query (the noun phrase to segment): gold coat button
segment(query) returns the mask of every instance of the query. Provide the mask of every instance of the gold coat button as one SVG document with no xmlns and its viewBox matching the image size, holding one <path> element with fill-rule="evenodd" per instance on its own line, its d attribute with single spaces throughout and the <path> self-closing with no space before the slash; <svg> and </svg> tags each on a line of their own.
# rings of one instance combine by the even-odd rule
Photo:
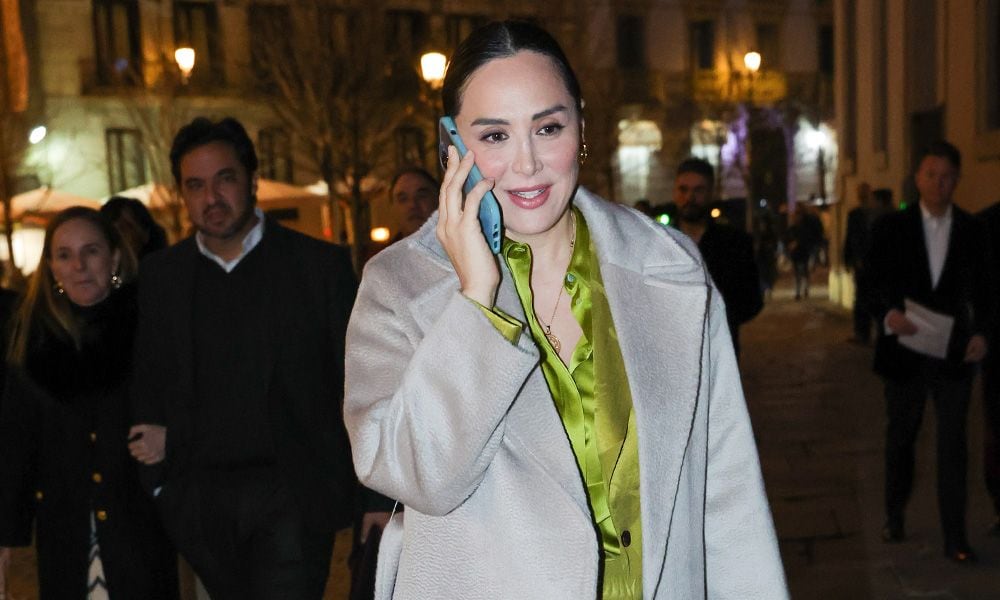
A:
<svg viewBox="0 0 1000 600">
<path fill-rule="evenodd" d="M 102 522 L 107 520 L 108 516 L 107 512 L 103 510 L 99 510 L 95 513 L 97 520 L 102 521 Z"/>
<path fill-rule="evenodd" d="M 89 440 L 90 438 L 91 443 L 95 443 L 97 440 L 97 433 L 92 431 L 89 435 Z"/>
<path fill-rule="evenodd" d="M 94 483 L 101 483 L 102 481 L 102 475 L 98 472 L 94 472 L 92 475 L 92 479 Z"/>
<path fill-rule="evenodd" d="M 42 501 L 43 497 L 43 493 L 40 489 L 35 492 L 35 497 L 37 501 Z"/>
</svg>

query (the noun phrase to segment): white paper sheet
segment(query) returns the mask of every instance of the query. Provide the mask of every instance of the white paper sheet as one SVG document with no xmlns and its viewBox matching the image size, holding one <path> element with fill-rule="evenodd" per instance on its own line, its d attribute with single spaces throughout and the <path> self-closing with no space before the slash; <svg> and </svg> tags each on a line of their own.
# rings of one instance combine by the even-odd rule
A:
<svg viewBox="0 0 1000 600">
<path fill-rule="evenodd" d="M 940 359 L 946 358 L 950 338 L 954 323 L 954 318 L 948 315 L 936 312 L 908 298 L 904 300 L 905 315 L 918 329 L 917 334 L 905 336 L 898 336 L 900 344 L 916 352 Z"/>
</svg>

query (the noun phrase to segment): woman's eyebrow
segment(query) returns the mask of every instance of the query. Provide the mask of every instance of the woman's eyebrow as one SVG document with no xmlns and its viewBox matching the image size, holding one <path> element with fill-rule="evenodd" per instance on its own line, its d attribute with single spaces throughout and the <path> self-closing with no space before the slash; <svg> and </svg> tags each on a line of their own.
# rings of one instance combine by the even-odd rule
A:
<svg viewBox="0 0 1000 600">
<path fill-rule="evenodd" d="M 484 117 L 475 119 L 470 125 L 474 126 L 510 125 L 508 120 L 496 118 L 486 118 Z M 557 105 L 537 113 L 532 116 L 532 121 L 538 120 L 553 114 L 567 111 L 567 108 L 563 105 Z"/>
</svg>

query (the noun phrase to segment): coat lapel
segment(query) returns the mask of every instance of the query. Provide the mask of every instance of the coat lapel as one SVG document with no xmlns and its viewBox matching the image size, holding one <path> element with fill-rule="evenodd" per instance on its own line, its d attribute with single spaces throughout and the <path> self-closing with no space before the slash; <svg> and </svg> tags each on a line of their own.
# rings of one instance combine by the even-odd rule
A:
<svg viewBox="0 0 1000 600">
<path fill-rule="evenodd" d="M 526 454 L 570 495 L 587 518 L 592 518 L 581 474 L 563 424 L 553 401 L 540 366 L 536 366 L 529 376 L 521 393 L 511 408 L 508 418 L 508 439 L 517 446 L 520 452 Z M 496 304 L 499 309 L 526 324 L 527 319 L 513 283 L 512 277 L 501 255 L 501 281 Z M 530 331 L 526 326 L 521 336 L 531 337 Z"/>
<path fill-rule="evenodd" d="M 576 202 L 583 212 L 601 260 L 600 268 L 620 345 L 636 415 L 639 452 L 644 584 L 659 581 L 668 545 L 676 498 L 696 407 L 701 395 L 702 361 L 708 297 L 707 277 L 692 248 L 686 248 L 673 236 L 660 236 L 666 232 L 642 230 L 652 225 L 631 215 L 609 215 L 608 211 L 594 210 L 596 201 L 581 193 Z M 661 240 L 657 243 L 634 244 L 629 241 L 637 238 Z"/>
</svg>

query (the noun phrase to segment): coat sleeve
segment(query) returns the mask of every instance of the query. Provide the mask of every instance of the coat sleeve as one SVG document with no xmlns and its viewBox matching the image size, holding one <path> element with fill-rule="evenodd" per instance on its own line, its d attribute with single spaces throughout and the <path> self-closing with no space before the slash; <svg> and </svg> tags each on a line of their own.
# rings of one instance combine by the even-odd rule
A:
<svg viewBox="0 0 1000 600">
<path fill-rule="evenodd" d="M 347 333 L 345 419 L 352 445 L 354 465 L 361 483 L 427 515 L 445 515 L 461 505 L 478 487 L 503 439 L 505 416 L 527 378 L 538 363 L 538 352 L 526 335 L 515 345 L 503 337 L 476 304 L 459 293 L 453 275 L 420 294 L 407 294 L 405 286 L 415 287 L 411 273 L 393 272 L 391 262 L 375 260 L 366 270 Z"/>
<path fill-rule="evenodd" d="M 733 239 L 732 266 L 734 278 L 732 291 L 730 295 L 733 299 L 732 305 L 727 301 L 727 311 L 733 324 L 741 324 L 747 322 L 758 314 L 763 309 L 763 299 L 758 270 L 754 256 L 752 238 L 742 233 Z"/>
<path fill-rule="evenodd" d="M 0 411 L 0 481 L 0 546 L 30 546 L 36 502 L 34 496 L 37 478 L 41 415 L 36 395 L 29 392 L 21 381 L 17 371 L 12 368 L 5 386 Z"/>
<path fill-rule="evenodd" d="M 733 348 L 722 319 L 723 309 L 717 293 L 713 291 L 709 317 L 708 376 L 709 411 L 705 511 L 705 538 L 707 597 L 713 599 L 730 599 L 763 598 L 778 600 L 789 597 L 772 518 L 765 491 L 752 429 L 743 394 Z"/>
<path fill-rule="evenodd" d="M 163 361 L 172 360 L 173 353 L 166 347 L 168 336 L 163 320 L 166 311 L 160 309 L 159 293 L 157 286 L 159 273 L 153 271 L 148 260 L 140 274 L 138 290 L 138 320 L 133 352 L 133 372 L 130 382 L 129 391 L 133 424 L 151 424 L 167 426 L 169 403 L 166 396 L 168 387 L 160 378 L 164 370 Z M 168 442 L 165 459 L 156 465 L 138 465 L 140 480 L 145 490 L 152 494 L 155 488 L 163 484 L 171 457 Z"/>
</svg>

